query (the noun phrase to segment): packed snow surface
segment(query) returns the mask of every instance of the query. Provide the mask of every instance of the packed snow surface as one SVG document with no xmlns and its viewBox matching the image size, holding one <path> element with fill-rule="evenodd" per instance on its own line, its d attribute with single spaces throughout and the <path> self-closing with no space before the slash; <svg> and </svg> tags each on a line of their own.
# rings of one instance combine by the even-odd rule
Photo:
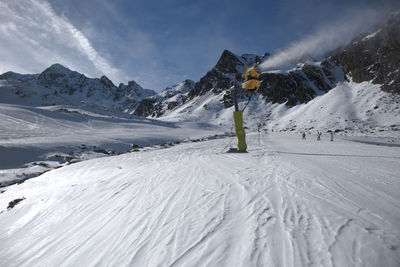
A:
<svg viewBox="0 0 400 267">
<path fill-rule="evenodd" d="M 172 148 L 130 153 L 85 161 L 54 170 L 21 184 L 5 187 L 0 197 L 0 266 L 400 266 L 400 147 L 395 145 L 369 144 L 336 138 L 332 143 L 325 134 L 319 143 L 314 136 L 307 136 L 307 140 L 300 140 L 298 135 L 277 133 L 267 134 L 263 133 L 258 141 L 257 134 L 247 135 L 248 153 L 219 153 L 230 142 L 229 138 L 192 143 L 180 144 Z M 22 200 L 12 208 L 6 208 L 15 199 Z"/>
</svg>

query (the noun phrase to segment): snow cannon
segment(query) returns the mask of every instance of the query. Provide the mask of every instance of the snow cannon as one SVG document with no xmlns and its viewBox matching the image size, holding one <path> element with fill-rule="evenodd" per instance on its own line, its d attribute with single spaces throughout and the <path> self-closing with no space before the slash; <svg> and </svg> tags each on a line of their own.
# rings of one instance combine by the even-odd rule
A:
<svg viewBox="0 0 400 267">
<path fill-rule="evenodd" d="M 235 107 L 235 110 L 233 114 L 234 122 L 235 133 L 237 138 L 237 152 L 246 152 L 247 148 L 245 133 L 243 125 L 243 112 L 249 103 L 252 95 L 250 96 L 248 101 L 243 110 L 239 110 L 237 98 L 238 92 L 237 93 L 238 88 L 235 88 L 233 96 L 234 103 Z M 242 84 L 242 88 L 246 90 L 252 90 L 252 94 L 259 89 L 261 83 L 258 79 L 260 75 L 256 70 L 256 64 L 250 68 L 246 68 L 242 76 L 244 78 L 244 82 Z"/>
<path fill-rule="evenodd" d="M 261 83 L 258 79 L 260 75 L 256 70 L 256 65 L 252 66 L 254 67 L 249 68 L 245 68 L 244 73 L 242 76 L 244 78 L 244 82 L 242 84 L 242 88 L 246 90 L 258 90 L 261 84 Z"/>
</svg>

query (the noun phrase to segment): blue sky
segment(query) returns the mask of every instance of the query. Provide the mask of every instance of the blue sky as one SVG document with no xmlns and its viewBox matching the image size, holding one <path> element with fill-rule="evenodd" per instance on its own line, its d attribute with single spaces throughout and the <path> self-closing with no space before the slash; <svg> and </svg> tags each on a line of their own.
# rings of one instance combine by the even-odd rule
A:
<svg viewBox="0 0 400 267">
<path fill-rule="evenodd" d="M 358 16 L 365 19 L 363 31 L 388 12 L 400 8 L 400 1 L 390 0 L 324 0 L 241 1 L 213 0 L 194 1 L 168 0 L 153 1 L 131 0 L 84 0 L 0 0 L 0 72 L 11 70 L 24 73 L 37 73 L 53 63 L 57 62 L 92 77 L 98 77 L 105 74 L 116 84 L 130 80 L 134 80 L 144 87 L 158 91 L 186 79 L 198 80 L 215 65 L 223 50 L 227 49 L 237 54 L 275 52 L 317 32 L 322 33 L 325 26 L 336 25 L 342 20 Z M 366 9 L 378 11 L 368 17 L 362 16 Z M 355 34 L 362 29 L 358 27 L 351 34 Z"/>
</svg>

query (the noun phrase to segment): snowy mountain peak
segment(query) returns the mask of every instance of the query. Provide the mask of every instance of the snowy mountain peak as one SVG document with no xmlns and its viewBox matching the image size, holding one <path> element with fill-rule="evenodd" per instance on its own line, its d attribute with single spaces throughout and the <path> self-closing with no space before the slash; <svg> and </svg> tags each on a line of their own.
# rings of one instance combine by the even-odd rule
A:
<svg viewBox="0 0 400 267">
<path fill-rule="evenodd" d="M 73 71 L 58 63 L 55 63 L 43 71 L 42 73 L 46 73 L 50 72 L 55 73 L 68 73 L 73 72 Z"/>
<path fill-rule="evenodd" d="M 131 82 L 130 80 L 126 86 L 124 83 L 120 83 L 120 85 L 118 86 L 120 90 L 126 90 L 128 92 L 138 92 L 144 90 L 149 90 L 147 89 L 143 89 L 139 84 L 132 80 Z M 153 90 L 153 94 L 150 95 L 152 95 L 156 94 Z M 152 91 L 151 89 L 150 91 Z"/>
<path fill-rule="evenodd" d="M 110 88 L 115 87 L 115 86 L 109 78 L 104 75 L 102 76 L 101 76 L 100 80 L 105 86 L 110 87 Z"/>
<path fill-rule="evenodd" d="M 127 85 L 128 87 L 133 88 L 143 89 L 139 84 L 132 80 L 133 81 L 129 81 Z"/>
<path fill-rule="evenodd" d="M 131 99 L 135 99 L 137 102 L 147 97 L 152 97 L 150 96 L 156 95 L 156 92 L 152 90 L 142 88 L 139 84 L 132 80 L 133 81 L 129 81 L 127 85 L 120 83 L 117 93 L 116 97 L 118 98 L 122 96 L 126 96 Z"/>
<path fill-rule="evenodd" d="M 215 70 L 220 71 L 224 73 L 233 73 L 237 72 L 237 67 L 243 66 L 243 62 L 241 61 L 239 56 L 236 55 L 228 50 L 224 50 L 220 58 L 214 68 Z"/>
<path fill-rule="evenodd" d="M 75 71 L 73 71 L 65 67 L 60 64 L 53 64 L 42 72 L 37 79 L 38 84 L 43 86 L 47 88 L 58 88 L 71 94 L 77 90 L 79 86 L 77 84 L 82 85 L 86 79 L 90 79 L 85 76 Z"/>
</svg>

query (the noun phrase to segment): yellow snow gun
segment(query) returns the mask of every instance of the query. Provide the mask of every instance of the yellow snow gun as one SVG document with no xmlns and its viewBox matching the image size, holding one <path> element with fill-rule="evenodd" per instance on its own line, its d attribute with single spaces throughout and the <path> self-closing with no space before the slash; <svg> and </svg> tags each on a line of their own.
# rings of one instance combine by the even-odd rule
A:
<svg viewBox="0 0 400 267">
<path fill-rule="evenodd" d="M 237 95 L 238 92 L 235 92 L 234 95 L 235 110 L 233 114 L 234 120 L 234 124 L 235 132 L 237 139 L 237 148 L 238 152 L 246 152 L 247 148 L 245 133 L 243 125 L 243 112 L 249 103 L 251 98 L 250 95 L 249 100 L 243 109 L 244 110 L 239 110 L 238 106 Z M 256 64 L 250 68 L 246 68 L 242 76 L 244 78 L 244 82 L 242 84 L 242 88 L 246 90 L 251 90 L 253 91 L 251 95 L 257 90 L 259 89 L 261 82 L 257 79 L 261 76 L 256 70 Z"/>
<path fill-rule="evenodd" d="M 248 90 L 258 90 L 260 86 L 261 82 L 258 79 L 260 75 L 256 70 L 256 65 L 255 65 L 250 68 L 245 68 L 244 72 L 242 76 L 244 78 L 244 82 L 242 84 L 242 88 Z"/>
</svg>

